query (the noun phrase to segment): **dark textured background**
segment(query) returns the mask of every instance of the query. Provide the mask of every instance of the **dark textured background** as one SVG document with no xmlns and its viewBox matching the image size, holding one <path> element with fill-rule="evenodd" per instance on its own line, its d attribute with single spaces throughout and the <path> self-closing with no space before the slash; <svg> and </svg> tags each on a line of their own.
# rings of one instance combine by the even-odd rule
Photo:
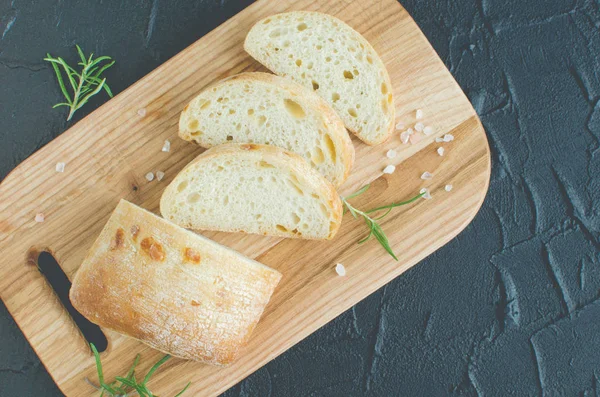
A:
<svg viewBox="0 0 600 397">
<path fill-rule="evenodd" d="M 600 179 L 597 175 L 600 167 L 600 7 L 597 0 L 404 0 L 403 5 L 411 13 L 473 103 L 486 128 L 493 153 L 493 170 L 489 193 L 480 213 L 463 233 L 432 256 L 227 392 L 225 396 L 347 396 L 538 395 L 595 396 L 600 368 Z M 74 60 L 73 44 L 78 43 L 86 50 L 109 55 L 119 61 L 106 76 L 117 94 L 244 7 L 250 2 L 164 0 L 144 1 L 0 1 L 0 178 L 67 128 L 64 111 L 49 108 L 61 99 L 53 72 L 41 59 L 47 51 Z M 0 396 L 50 396 L 61 395 L 2 304 L 0 308 Z M 96 101 L 79 113 L 78 119 L 106 100 L 101 94 Z"/>
</svg>

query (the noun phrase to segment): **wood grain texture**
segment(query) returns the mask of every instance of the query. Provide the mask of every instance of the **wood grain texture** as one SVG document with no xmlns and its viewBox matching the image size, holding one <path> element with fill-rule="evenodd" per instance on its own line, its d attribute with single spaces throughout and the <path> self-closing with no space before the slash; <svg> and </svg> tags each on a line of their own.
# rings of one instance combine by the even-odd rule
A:
<svg viewBox="0 0 600 397">
<path fill-rule="evenodd" d="M 95 378 L 95 366 L 85 340 L 34 264 L 31 252 L 50 250 L 71 279 L 121 197 L 157 213 L 160 195 L 173 176 L 203 150 L 176 137 L 180 110 L 203 88 L 214 81 L 242 71 L 265 70 L 242 50 L 243 39 L 254 22 L 268 15 L 294 9 L 317 10 L 338 16 L 366 37 L 386 63 L 393 84 L 397 119 L 408 126 L 415 123 L 415 109 L 424 109 L 424 122 L 435 128 L 436 134 L 415 145 L 401 145 L 398 133 L 384 144 L 370 148 L 353 138 L 357 160 L 349 180 L 339 189 L 343 196 L 372 181 L 370 191 L 353 201 L 359 208 L 368 208 L 408 198 L 427 186 L 434 197 L 396 210 L 381 222 L 400 261 L 395 261 L 374 241 L 358 246 L 356 242 L 365 235 L 365 224 L 346 215 L 340 232 L 332 242 L 285 240 L 246 235 L 209 232 L 203 234 L 282 272 L 283 278 L 240 360 L 226 369 L 173 359 L 153 377 L 152 388 L 159 395 L 170 395 L 189 380 L 193 382 L 188 395 L 215 395 L 224 391 L 449 241 L 472 220 L 484 199 L 490 176 L 490 153 L 485 134 L 473 108 L 410 16 L 394 1 L 259 1 L 183 51 L 96 111 L 89 115 L 20 165 L 0 184 L 0 296 L 55 381 L 67 396 L 94 396 L 94 391 L 82 378 Z M 136 341 L 106 330 L 109 346 L 102 356 L 107 378 L 123 374 L 138 351 L 143 356 L 141 372 L 163 355 Z M 456 140 L 445 144 L 446 156 L 437 156 L 434 138 L 452 132 Z M 147 182 L 143 175 L 160 170 L 166 173 L 164 181 Z M 333 268 L 338 261 L 346 265 L 347 277 L 338 277 Z M 388 163 L 398 165 L 395 174 L 382 176 L 381 172 Z M 165 138 L 172 142 L 171 153 L 160 152 Z M 55 173 L 56 162 L 66 162 L 66 173 Z M 391 147 L 400 153 L 390 161 L 384 155 Z M 428 182 L 419 178 L 424 170 L 436 175 Z M 35 223 L 34 218 L 39 211 L 46 215 L 45 223 Z M 455 186 L 451 192 L 443 191 L 446 183 Z M 148 112 L 142 117 L 136 112 L 143 107 Z"/>
</svg>

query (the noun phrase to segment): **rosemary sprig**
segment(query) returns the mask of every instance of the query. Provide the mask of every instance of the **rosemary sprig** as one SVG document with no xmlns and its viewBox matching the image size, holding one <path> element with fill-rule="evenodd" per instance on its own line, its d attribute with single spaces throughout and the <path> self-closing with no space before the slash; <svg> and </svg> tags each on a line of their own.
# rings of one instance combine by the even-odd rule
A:
<svg viewBox="0 0 600 397">
<path fill-rule="evenodd" d="M 109 383 L 105 383 L 102 366 L 99 354 L 94 344 L 91 343 L 90 346 L 94 354 L 98 376 L 99 386 L 95 385 L 86 378 L 87 382 L 100 391 L 100 397 L 106 395 L 114 397 L 128 397 L 137 394 L 141 397 L 156 397 L 148 388 L 147 384 L 155 371 L 172 356 L 166 355 L 153 366 L 148 372 L 141 383 L 138 383 L 135 377 L 135 371 L 140 359 L 140 354 L 136 355 L 134 362 L 125 377 L 116 377 L 114 382 Z M 191 382 L 188 383 L 175 397 L 181 396 L 190 386 Z"/>
<path fill-rule="evenodd" d="M 424 193 L 422 193 L 408 200 L 379 207 L 366 211 L 361 211 L 351 205 L 347 200 L 358 196 L 367 191 L 370 185 L 366 185 L 356 192 L 346 197 L 342 197 L 342 201 L 347 209 L 356 220 L 360 216 L 364 219 L 369 229 L 369 234 L 357 243 L 361 244 L 367 241 L 373 236 L 374 236 L 387 252 L 397 261 L 398 259 L 390 246 L 389 241 L 385 233 L 377 221 L 379 221 L 390 213 L 393 208 L 409 204 L 422 197 Z M 373 218 L 368 215 L 383 210 L 387 210 L 385 213 L 377 217 Z"/>
<path fill-rule="evenodd" d="M 116 62 L 107 56 L 101 56 L 97 58 L 93 59 L 93 53 L 86 57 L 80 47 L 76 44 L 76 48 L 81 61 L 77 63 L 82 69 L 79 73 L 72 67 L 67 64 L 65 60 L 60 57 L 54 58 L 48 53 L 44 60 L 50 62 L 56 74 L 59 85 L 66 101 L 52 106 L 55 108 L 62 106 L 67 106 L 71 109 L 66 120 L 69 121 L 75 112 L 88 102 L 90 98 L 97 94 L 104 89 L 111 99 L 113 96 L 112 92 L 106 83 L 106 78 L 102 78 L 102 74 Z M 66 79 L 71 89 L 72 93 L 68 90 L 61 72 L 61 67 L 66 76 Z M 105 62 L 102 67 L 101 62 Z"/>
</svg>

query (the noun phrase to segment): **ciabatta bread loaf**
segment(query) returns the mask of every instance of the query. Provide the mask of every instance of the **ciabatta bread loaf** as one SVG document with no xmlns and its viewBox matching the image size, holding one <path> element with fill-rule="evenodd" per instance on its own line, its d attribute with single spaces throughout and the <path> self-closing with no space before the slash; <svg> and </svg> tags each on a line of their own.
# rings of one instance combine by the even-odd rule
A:
<svg viewBox="0 0 600 397">
<path fill-rule="evenodd" d="M 301 155 L 315 168 L 336 186 L 341 185 L 349 174 L 354 160 L 354 148 L 344 124 L 334 110 L 320 97 L 311 90 L 305 88 L 289 79 L 266 73 L 243 73 L 223 80 L 209 87 L 187 105 L 181 115 L 179 125 L 179 136 L 185 140 L 195 142 L 206 148 L 225 143 L 250 143 L 275 145 Z"/>
<path fill-rule="evenodd" d="M 161 198 L 160 207 L 163 216 L 183 227 L 199 230 L 212 230 L 253 233 L 276 236 L 315 239 L 332 239 L 339 228 L 342 216 L 342 206 L 341 201 L 332 184 L 321 175 L 300 156 L 275 146 L 250 144 L 226 144 L 213 147 L 199 156 L 181 171 L 165 190 Z"/>
<path fill-rule="evenodd" d="M 171 223 L 122 199 L 76 273 L 70 292 L 70 299 L 76 309 L 93 323 L 140 340 L 154 348 L 178 357 L 221 365 L 229 364 L 237 357 L 249 338 L 281 277 L 278 272 L 214 242 Z"/>
<path fill-rule="evenodd" d="M 340 20 L 329 15 L 316 12 L 297 11 L 270 16 L 256 23 L 246 37 L 244 48 L 249 54 L 278 75 L 288 77 L 313 90 L 329 103 L 337 112 L 344 122 L 347 128 L 368 144 L 373 145 L 381 143 L 390 136 L 394 128 L 395 111 L 389 75 L 382 61 L 373 48 L 364 37 Z"/>
</svg>

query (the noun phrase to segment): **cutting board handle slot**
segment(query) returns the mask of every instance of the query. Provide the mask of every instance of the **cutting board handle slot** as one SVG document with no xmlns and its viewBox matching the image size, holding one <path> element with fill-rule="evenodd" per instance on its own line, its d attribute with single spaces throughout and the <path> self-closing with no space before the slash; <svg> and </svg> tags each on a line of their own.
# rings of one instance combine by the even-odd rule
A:
<svg viewBox="0 0 600 397">
<path fill-rule="evenodd" d="M 74 308 L 69 299 L 69 293 L 71 286 L 71 282 L 62 269 L 52 254 L 47 251 L 41 251 L 37 259 L 38 269 L 46 279 L 65 308 L 78 327 L 88 343 L 93 343 L 99 352 L 105 351 L 108 344 L 107 338 L 99 327 L 89 321 Z"/>
</svg>

